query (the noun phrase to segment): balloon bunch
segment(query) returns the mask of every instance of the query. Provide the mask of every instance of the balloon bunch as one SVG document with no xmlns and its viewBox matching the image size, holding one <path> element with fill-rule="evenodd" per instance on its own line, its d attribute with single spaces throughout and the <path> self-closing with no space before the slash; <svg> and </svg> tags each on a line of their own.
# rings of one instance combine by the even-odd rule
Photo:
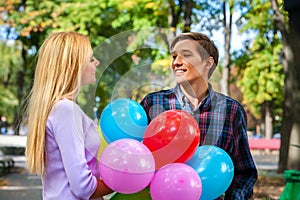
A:
<svg viewBox="0 0 300 200">
<path fill-rule="evenodd" d="M 104 149 L 100 155 L 99 168 L 102 180 L 117 193 L 110 199 L 115 200 L 124 200 L 151 199 L 155 200 L 168 199 L 188 199 L 192 200 L 207 199 L 213 199 L 218 197 L 224 193 L 231 183 L 233 176 L 233 164 L 228 154 L 223 150 L 214 146 L 199 146 L 200 140 L 200 133 L 198 125 L 194 118 L 186 112 L 179 110 L 169 110 L 162 113 L 152 120 L 149 125 L 146 113 L 140 104 L 130 99 L 122 98 L 113 101 L 104 108 L 100 120 L 100 126 L 103 137 L 108 144 Z"/>
</svg>

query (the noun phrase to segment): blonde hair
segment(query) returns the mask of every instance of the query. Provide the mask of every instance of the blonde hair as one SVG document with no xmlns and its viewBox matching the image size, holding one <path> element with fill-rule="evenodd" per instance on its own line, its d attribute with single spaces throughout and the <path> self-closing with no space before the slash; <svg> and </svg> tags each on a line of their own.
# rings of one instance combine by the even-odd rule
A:
<svg viewBox="0 0 300 200">
<path fill-rule="evenodd" d="M 25 155 L 27 159 L 28 168 L 31 173 L 36 173 L 41 175 L 45 173 L 46 159 L 45 145 L 46 135 L 46 122 L 50 111 L 54 104 L 60 99 L 65 98 L 75 101 L 81 86 L 81 74 L 84 64 L 87 60 L 91 45 L 88 37 L 78 33 L 72 32 L 59 32 L 51 35 L 46 39 L 40 48 L 35 72 L 34 83 L 29 96 L 28 109 L 29 118 L 28 127 L 28 134 Z"/>
</svg>

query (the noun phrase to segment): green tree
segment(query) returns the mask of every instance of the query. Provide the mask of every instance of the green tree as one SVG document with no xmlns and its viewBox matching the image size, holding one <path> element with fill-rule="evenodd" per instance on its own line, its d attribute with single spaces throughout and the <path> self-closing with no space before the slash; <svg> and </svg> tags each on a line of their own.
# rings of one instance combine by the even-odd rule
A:
<svg viewBox="0 0 300 200">
<path fill-rule="evenodd" d="M 244 98 L 249 100 L 252 99 L 257 102 L 249 102 L 253 108 L 260 108 L 257 103 L 261 102 L 265 110 L 261 112 L 270 117 L 269 122 L 276 115 L 282 116 L 281 141 L 278 172 L 282 172 L 286 169 L 299 169 L 300 164 L 299 154 L 299 150 L 289 144 L 299 145 L 299 126 L 298 120 L 299 102 L 298 98 L 299 88 L 299 80 L 297 70 L 299 64 L 299 60 L 295 54 L 300 48 L 296 41 L 300 38 L 288 25 L 287 13 L 283 9 L 283 1 L 279 0 L 257 0 L 248 2 L 249 8 L 243 16 L 244 24 L 243 30 L 254 30 L 257 35 L 251 47 L 247 53 L 247 63 L 243 80 L 240 83 L 243 87 L 245 91 Z"/>
<path fill-rule="evenodd" d="M 63 30 L 76 31 L 91 36 L 93 46 L 98 44 L 111 34 L 116 34 L 118 30 L 111 27 L 110 23 L 114 18 L 116 11 L 113 6 L 109 5 L 108 1 L 59 1 L 44 1 L 38 2 L 34 0 L 27 0 L 23 1 L 14 0 L 10 1 L 6 1 L 0 4 L 1 17 L 0 24 L 6 25 L 8 34 L 12 32 L 16 40 L 20 43 L 22 65 L 21 66 L 16 73 L 18 82 L 15 83 L 17 88 L 14 92 L 18 100 L 18 110 L 15 114 L 15 121 L 16 133 L 18 133 L 18 125 L 22 118 L 23 112 L 22 108 L 25 103 L 25 98 L 31 86 L 31 82 L 29 82 L 25 79 L 32 80 L 33 77 L 34 65 L 32 58 L 34 58 L 41 43 L 48 34 L 54 31 L 59 31 Z M 106 9 L 110 11 L 103 14 Z"/>
<path fill-rule="evenodd" d="M 300 108 L 300 99 L 299 101 L 300 94 L 300 81 L 299 72 L 300 60 L 297 54 L 300 49 L 300 35 L 295 29 L 294 25 L 289 20 L 289 23 L 286 23 L 286 13 L 283 9 L 281 1 L 271 0 L 271 2 L 273 13 L 273 19 L 277 30 L 281 32 L 283 46 L 282 61 L 284 68 L 285 79 L 284 90 L 285 94 L 284 95 L 282 131 L 281 144 L 279 162 L 279 167 L 278 171 L 282 172 L 286 169 L 293 169 L 300 170 L 300 153 L 299 148 L 295 147 L 300 145 L 300 140 L 299 136 L 300 130 L 299 114 Z"/>
<path fill-rule="evenodd" d="M 280 116 L 283 114 L 280 112 L 275 113 L 273 112 L 276 108 L 280 107 L 283 101 L 283 91 L 284 77 L 282 65 L 280 63 L 279 57 L 282 47 L 279 40 L 276 41 L 277 45 L 278 46 L 274 46 L 274 38 L 272 38 L 273 42 L 268 41 L 266 38 L 256 38 L 253 42 L 252 48 L 250 48 L 250 52 L 248 60 L 245 64 L 245 68 L 242 78 L 239 82 L 244 98 L 244 102 L 254 115 L 264 120 L 265 128 L 265 137 L 270 139 L 273 135 L 273 120 L 276 116 Z"/>
<path fill-rule="evenodd" d="M 11 90 L 17 98 L 18 105 L 16 110 L 14 114 L 14 126 L 16 134 L 20 133 L 19 132 L 19 126 L 21 122 L 23 117 L 24 111 L 25 98 L 28 92 L 31 87 L 33 74 L 33 64 L 36 50 L 45 36 L 46 24 L 45 20 L 43 20 L 47 18 L 47 13 L 43 7 L 43 3 L 39 4 L 35 1 L 22 1 L 14 0 L 10 1 L 6 1 L 0 4 L 1 17 L 0 24 L 7 26 L 7 35 L 11 34 L 15 36 L 16 43 L 17 43 L 20 50 L 21 60 L 19 67 L 15 73 L 17 81 L 14 84 L 15 90 Z"/>
<path fill-rule="evenodd" d="M 283 114 L 272 112 L 278 109 L 274 109 L 280 107 L 283 101 L 283 89 L 284 77 L 282 65 L 280 62 L 280 54 L 282 50 L 281 38 L 275 28 L 271 12 L 272 10 L 270 1 L 255 0 L 249 3 L 248 8 L 242 16 L 242 20 L 247 23 L 242 24 L 241 31 L 255 31 L 256 35 L 246 55 L 248 57 L 245 65 L 240 67 L 244 68 L 244 74 L 239 84 L 244 95 L 244 100 L 248 107 L 257 115 L 257 113 L 262 113 L 261 117 L 265 125 L 265 137 L 271 138 L 273 134 L 273 120 L 276 116 L 280 116 Z"/>
<path fill-rule="evenodd" d="M 1 62 L 0 69 L 0 111 L 1 115 L 5 115 L 10 123 L 13 119 L 14 115 L 14 111 L 16 110 L 18 104 L 18 100 L 16 94 L 17 87 L 15 87 L 17 80 L 16 73 L 22 65 L 21 52 L 18 43 L 12 40 L 4 41 L 0 40 L 0 58 Z"/>
</svg>

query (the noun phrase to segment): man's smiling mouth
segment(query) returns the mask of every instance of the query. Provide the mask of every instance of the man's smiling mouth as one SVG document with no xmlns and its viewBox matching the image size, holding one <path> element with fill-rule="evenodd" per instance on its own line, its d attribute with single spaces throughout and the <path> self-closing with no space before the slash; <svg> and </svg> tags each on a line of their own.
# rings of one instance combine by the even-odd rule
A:
<svg viewBox="0 0 300 200">
<path fill-rule="evenodd" d="M 176 69 L 174 70 L 175 74 L 176 75 L 180 75 L 186 72 L 188 70 L 184 69 Z"/>
</svg>

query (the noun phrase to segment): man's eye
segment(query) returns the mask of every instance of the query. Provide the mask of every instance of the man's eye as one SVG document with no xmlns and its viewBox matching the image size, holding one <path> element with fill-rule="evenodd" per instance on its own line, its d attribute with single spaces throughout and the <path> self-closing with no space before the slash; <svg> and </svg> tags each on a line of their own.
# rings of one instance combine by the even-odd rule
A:
<svg viewBox="0 0 300 200">
<path fill-rule="evenodd" d="M 192 55 L 190 54 L 183 54 L 184 57 L 188 57 Z"/>
<path fill-rule="evenodd" d="M 174 59 L 175 60 L 177 56 L 178 55 L 172 55 L 172 59 Z"/>
<path fill-rule="evenodd" d="M 90 59 L 90 63 L 91 62 L 95 61 L 94 57 Z"/>
</svg>

